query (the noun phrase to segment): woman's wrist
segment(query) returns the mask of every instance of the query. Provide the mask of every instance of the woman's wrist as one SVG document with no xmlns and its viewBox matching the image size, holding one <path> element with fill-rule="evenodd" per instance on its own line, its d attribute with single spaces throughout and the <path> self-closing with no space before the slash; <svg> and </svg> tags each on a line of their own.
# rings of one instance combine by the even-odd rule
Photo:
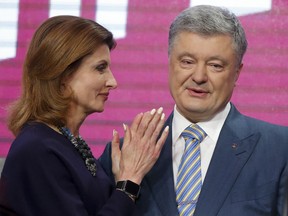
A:
<svg viewBox="0 0 288 216">
<path fill-rule="evenodd" d="M 117 183 L 118 181 L 122 181 L 129 180 L 139 185 L 140 185 L 144 176 L 142 175 L 137 174 L 133 173 L 123 172 L 119 172 L 121 173 L 117 173 L 119 174 L 114 176 L 115 178 L 115 182 Z"/>
</svg>

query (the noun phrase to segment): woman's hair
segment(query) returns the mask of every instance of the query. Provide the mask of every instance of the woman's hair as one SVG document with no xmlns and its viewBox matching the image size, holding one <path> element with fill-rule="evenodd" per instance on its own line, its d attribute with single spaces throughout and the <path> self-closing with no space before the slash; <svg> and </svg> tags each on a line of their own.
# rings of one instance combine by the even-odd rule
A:
<svg viewBox="0 0 288 216">
<path fill-rule="evenodd" d="M 232 39 L 235 52 L 237 59 L 240 65 L 247 48 L 247 42 L 245 32 L 241 24 L 235 15 L 226 9 L 220 7 L 205 5 L 198 5 L 200 6 L 191 7 L 185 10 L 178 15 L 172 23 L 170 27 L 169 36 L 169 49 L 168 51 L 169 55 L 172 50 L 173 44 L 178 34 L 184 31 L 188 32 L 192 32 L 203 36 L 226 35 L 230 36 Z"/>
<path fill-rule="evenodd" d="M 33 37 L 27 52 L 23 68 L 22 87 L 22 94 L 20 98 L 11 105 L 8 121 L 8 127 L 14 135 L 18 134 L 25 123 L 32 121 L 38 121 L 57 126 L 61 126 L 66 124 L 65 118 L 72 95 L 68 96 L 64 96 L 61 90 L 61 83 L 64 78 L 74 73 L 78 69 L 82 59 L 86 56 L 91 54 L 101 45 L 106 44 L 110 50 L 115 49 L 116 42 L 113 38 L 112 33 L 105 28 L 94 21 L 74 16 L 56 16 L 48 19 L 37 29 Z"/>
</svg>

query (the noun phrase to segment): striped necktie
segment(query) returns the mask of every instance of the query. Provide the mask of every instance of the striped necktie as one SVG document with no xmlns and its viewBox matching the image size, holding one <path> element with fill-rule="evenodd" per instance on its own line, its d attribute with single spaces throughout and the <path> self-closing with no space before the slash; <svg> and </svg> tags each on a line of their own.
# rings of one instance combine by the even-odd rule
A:
<svg viewBox="0 0 288 216">
<path fill-rule="evenodd" d="M 185 149 L 178 169 L 176 189 L 176 198 L 178 206 L 179 216 L 192 216 L 195 210 L 197 201 L 200 193 L 202 184 L 201 173 L 200 147 L 200 142 L 206 137 L 206 133 L 197 125 L 195 124 L 187 127 L 180 135 L 185 139 Z"/>
</svg>

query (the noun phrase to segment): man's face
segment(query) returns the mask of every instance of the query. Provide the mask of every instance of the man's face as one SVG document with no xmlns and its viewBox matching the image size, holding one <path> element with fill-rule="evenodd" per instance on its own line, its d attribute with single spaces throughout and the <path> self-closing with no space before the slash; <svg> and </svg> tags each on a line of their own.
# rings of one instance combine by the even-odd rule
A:
<svg viewBox="0 0 288 216">
<path fill-rule="evenodd" d="M 224 108 L 231 98 L 234 87 L 239 75 L 242 65 L 242 63 L 239 67 L 233 46 L 231 37 L 224 35 L 219 35 L 206 37 L 190 32 L 181 32 L 175 39 L 169 57 L 169 83 L 171 95 L 174 99 L 177 106 L 177 110 L 191 122 L 196 122 L 208 120 L 210 119 Z"/>
</svg>

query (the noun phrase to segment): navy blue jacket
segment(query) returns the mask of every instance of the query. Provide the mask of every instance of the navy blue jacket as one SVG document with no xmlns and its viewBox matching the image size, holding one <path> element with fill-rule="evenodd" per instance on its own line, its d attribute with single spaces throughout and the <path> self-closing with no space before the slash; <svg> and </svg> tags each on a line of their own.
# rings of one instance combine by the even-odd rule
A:
<svg viewBox="0 0 288 216">
<path fill-rule="evenodd" d="M 131 215 L 135 207 L 134 203 L 127 195 L 120 191 L 115 190 L 114 183 L 107 176 L 101 167 L 101 165 L 96 159 L 97 169 L 97 173 L 94 178 L 86 167 L 82 158 L 70 141 L 60 134 L 43 124 L 39 123 L 35 123 L 32 125 L 26 125 L 12 144 L 4 165 L 1 177 L 0 186 L 0 209 L 2 209 L 2 215 L 7 215 L 3 212 L 13 212 L 17 215 L 26 216 L 84 216 L 101 215 L 126 216 Z"/>
</svg>

